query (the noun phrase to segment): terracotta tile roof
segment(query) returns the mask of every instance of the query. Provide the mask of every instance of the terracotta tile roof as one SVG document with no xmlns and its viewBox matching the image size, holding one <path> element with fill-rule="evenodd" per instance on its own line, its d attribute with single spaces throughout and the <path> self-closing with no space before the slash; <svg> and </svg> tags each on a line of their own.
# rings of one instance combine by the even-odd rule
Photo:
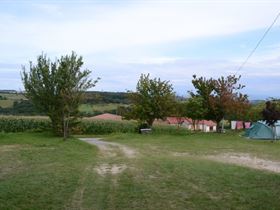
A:
<svg viewBox="0 0 280 210">
<path fill-rule="evenodd" d="M 92 119 L 109 120 L 121 121 L 122 120 L 122 116 L 108 113 L 105 113 L 103 114 L 92 117 Z"/>
</svg>

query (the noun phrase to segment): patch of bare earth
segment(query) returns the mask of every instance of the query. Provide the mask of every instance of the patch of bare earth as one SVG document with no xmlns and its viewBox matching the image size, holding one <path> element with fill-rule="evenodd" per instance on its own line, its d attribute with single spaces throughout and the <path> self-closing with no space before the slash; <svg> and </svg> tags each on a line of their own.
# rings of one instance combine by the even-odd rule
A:
<svg viewBox="0 0 280 210">
<path fill-rule="evenodd" d="M 80 140 L 84 141 L 90 144 L 92 144 L 98 147 L 103 154 L 107 156 L 113 157 L 117 155 L 117 151 L 119 150 L 124 155 L 129 158 L 134 158 L 137 156 L 137 152 L 136 150 L 129 147 L 125 146 L 121 144 L 110 142 L 103 141 L 99 138 L 80 138 Z"/>
<path fill-rule="evenodd" d="M 23 146 L 19 144 L 16 144 L 12 145 L 1 145 L 0 148 L 0 153 L 3 152 L 10 152 L 16 150 L 21 149 Z"/>
<path fill-rule="evenodd" d="M 271 171 L 271 172 L 280 173 L 280 162 L 278 161 L 273 161 L 259 158 L 255 156 L 251 155 L 247 153 L 223 153 L 215 155 L 209 155 L 199 156 L 195 155 L 185 152 L 172 152 L 171 155 L 177 157 L 189 157 L 201 159 L 205 159 L 219 162 L 238 165 L 247 167 L 255 169 Z"/>
<path fill-rule="evenodd" d="M 126 168 L 127 170 L 127 166 L 124 164 L 117 165 L 117 164 L 110 165 L 108 164 L 102 164 L 94 168 L 97 173 L 102 176 L 109 175 L 116 175 L 122 173 Z"/>
<path fill-rule="evenodd" d="M 178 157 L 189 156 L 191 155 L 187 152 L 173 152 L 172 155 Z"/>
<path fill-rule="evenodd" d="M 206 159 L 215 161 L 220 162 L 234 164 L 251 168 L 255 169 L 271 171 L 271 172 L 280 173 L 280 162 L 273 161 L 269 160 L 261 159 L 246 153 L 221 153 L 223 154 L 205 156 Z"/>
</svg>

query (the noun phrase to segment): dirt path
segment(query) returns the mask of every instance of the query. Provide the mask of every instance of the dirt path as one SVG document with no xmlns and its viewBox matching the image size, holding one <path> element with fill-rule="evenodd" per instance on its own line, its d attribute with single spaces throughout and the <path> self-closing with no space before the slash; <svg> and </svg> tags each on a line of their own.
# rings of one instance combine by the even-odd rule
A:
<svg viewBox="0 0 280 210">
<path fill-rule="evenodd" d="M 110 142 L 103 141 L 99 138 L 80 138 L 80 140 L 84 141 L 90 144 L 92 144 L 98 147 L 102 153 L 108 156 L 116 156 L 118 151 L 118 150 L 122 152 L 123 155 L 129 158 L 134 158 L 137 156 L 137 152 L 136 150 L 121 144 Z"/>
<path fill-rule="evenodd" d="M 265 170 L 277 173 L 280 173 L 280 162 L 273 161 L 269 160 L 261 159 L 246 153 L 221 153 L 223 154 L 205 156 L 205 158 L 211 160 L 226 163 L 234 164 L 247 167 L 261 170 Z"/>
<path fill-rule="evenodd" d="M 213 155 L 205 155 L 199 156 L 195 155 L 185 152 L 173 152 L 172 155 L 178 157 L 190 157 L 194 158 L 203 159 L 219 162 L 230 164 L 234 164 L 237 165 L 251 168 L 260 170 L 264 170 L 276 173 L 280 173 L 280 161 L 273 161 L 259 158 L 250 154 L 246 153 L 224 153 Z"/>
</svg>

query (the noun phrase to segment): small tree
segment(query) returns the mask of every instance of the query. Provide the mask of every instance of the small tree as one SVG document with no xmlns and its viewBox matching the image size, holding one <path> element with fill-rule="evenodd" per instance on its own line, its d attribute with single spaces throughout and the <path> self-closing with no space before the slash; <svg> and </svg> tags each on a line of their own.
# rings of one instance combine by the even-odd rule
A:
<svg viewBox="0 0 280 210">
<path fill-rule="evenodd" d="M 271 102 L 272 101 L 267 101 L 266 103 L 266 107 L 262 112 L 264 122 L 265 121 L 267 125 L 272 127 L 274 138 L 275 140 L 276 138 L 276 129 L 275 124 L 279 119 L 280 121 L 280 112 L 277 108 L 277 101 Z"/>
<path fill-rule="evenodd" d="M 195 127 L 198 121 L 204 119 L 206 114 L 207 114 L 207 110 L 203 105 L 203 98 L 199 96 L 194 96 L 190 98 L 189 98 L 186 104 L 185 109 L 185 115 L 193 120 L 192 121 L 192 122 L 194 130 L 196 130 L 196 127 Z"/>
<path fill-rule="evenodd" d="M 132 102 L 132 106 L 127 110 L 131 110 L 126 114 L 126 119 L 136 119 L 143 123 L 147 123 L 147 125 L 151 127 L 155 119 L 164 119 L 172 113 L 174 106 L 175 96 L 172 85 L 167 81 L 162 81 L 158 78 L 150 79 L 149 75 L 142 74 L 137 84 L 136 92 L 129 92 L 129 98 Z"/>
<path fill-rule="evenodd" d="M 31 100 L 38 109 L 43 111 L 49 116 L 52 123 L 52 127 L 54 132 L 59 135 L 63 135 L 65 140 L 69 135 L 69 128 L 76 122 L 78 115 L 78 107 L 83 97 L 84 92 L 88 89 L 95 86 L 97 80 L 93 81 L 89 78 L 91 71 L 86 69 L 82 71 L 81 68 L 83 64 L 82 57 L 78 57 L 73 51 L 70 56 L 66 55 L 53 62 L 45 55 L 40 55 L 37 59 L 37 64 L 30 62 L 29 71 L 28 73 L 23 65 L 22 79 L 25 89 L 27 98 Z"/>
<path fill-rule="evenodd" d="M 231 115 L 234 113 L 240 113 L 245 111 L 249 103 L 248 102 L 247 95 L 243 95 L 240 91 L 244 86 L 238 83 L 241 77 L 237 77 L 234 75 L 230 75 L 226 77 L 221 77 L 217 79 L 211 79 L 213 78 L 207 79 L 202 77 L 198 78 L 194 74 L 192 82 L 196 89 L 195 93 L 191 92 L 191 96 L 198 96 L 202 97 L 203 101 L 203 105 L 206 110 L 207 108 L 207 114 L 205 115 L 206 119 L 217 121 L 216 122 L 220 132 L 220 126 L 219 128 L 220 123 L 227 115 Z"/>
</svg>

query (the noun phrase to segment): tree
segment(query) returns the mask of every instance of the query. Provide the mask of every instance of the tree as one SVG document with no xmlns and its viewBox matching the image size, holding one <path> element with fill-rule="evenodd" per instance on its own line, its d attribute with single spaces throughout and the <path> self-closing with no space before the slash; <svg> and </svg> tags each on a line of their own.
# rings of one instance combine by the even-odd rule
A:
<svg viewBox="0 0 280 210">
<path fill-rule="evenodd" d="M 132 103 L 131 107 L 127 109 L 130 110 L 126 115 L 126 119 L 136 119 L 143 123 L 147 123 L 147 125 L 151 127 L 155 119 L 164 119 L 173 112 L 173 107 L 175 99 L 175 93 L 173 92 L 173 88 L 169 81 L 163 81 L 159 78 L 150 79 L 149 75 L 142 74 L 137 84 L 136 92 L 129 92 L 129 98 Z"/>
<path fill-rule="evenodd" d="M 280 113 L 278 109 L 277 111 L 277 103 L 275 102 L 268 101 L 267 100 L 265 109 L 263 109 L 262 114 L 263 118 L 268 126 L 274 126 L 276 122 L 280 119 Z"/>
<path fill-rule="evenodd" d="M 82 57 L 78 57 L 73 51 L 71 55 L 61 56 L 61 58 L 57 59 L 53 62 L 43 54 L 38 56 L 36 65 L 30 62 L 29 71 L 28 73 L 23 65 L 22 79 L 25 89 L 27 98 L 31 100 L 38 109 L 44 112 L 49 116 L 52 123 L 52 127 L 54 132 L 59 135 L 63 135 L 65 140 L 69 135 L 69 128 L 77 122 L 78 114 L 78 107 L 82 100 L 85 92 L 88 88 L 94 87 L 98 79 L 94 81 L 88 78 L 91 72 L 90 70 L 80 70 L 83 64 Z"/>
<path fill-rule="evenodd" d="M 174 103 L 172 112 L 170 116 L 175 117 L 176 119 L 177 125 L 178 130 L 179 128 L 184 122 L 186 115 L 186 102 L 184 101 L 178 101 L 178 97 L 176 97 L 176 101 Z"/>
<path fill-rule="evenodd" d="M 272 101 L 274 102 L 268 101 L 267 100 L 265 109 L 263 109 L 262 113 L 263 119 L 266 123 L 267 125 L 272 127 L 274 138 L 275 140 L 276 138 L 276 129 L 275 124 L 280 118 L 280 112 L 277 106 L 278 105 L 277 101 Z"/>
<path fill-rule="evenodd" d="M 208 79 L 202 77 L 198 78 L 194 74 L 192 82 L 196 89 L 195 93 L 191 92 L 191 96 L 198 96 L 202 97 L 203 101 L 203 105 L 207 112 L 205 116 L 206 119 L 216 121 L 218 127 L 218 131 L 221 130 L 219 126 L 221 121 L 227 116 L 238 113 L 244 113 L 249 104 L 247 97 L 247 95 L 244 95 L 239 91 L 246 86 L 244 86 L 238 83 L 241 77 L 237 77 L 234 75 L 230 75 L 226 77 L 221 77 L 217 79 L 212 78 Z"/>
<path fill-rule="evenodd" d="M 194 96 L 190 98 L 189 98 L 187 102 L 186 101 L 185 111 L 185 115 L 193 120 L 192 121 L 194 131 L 196 128 L 197 121 L 204 119 L 206 114 L 207 114 L 207 110 L 203 105 L 203 98 L 199 96 Z"/>
<path fill-rule="evenodd" d="M 256 104 L 251 104 L 251 105 L 248 110 L 247 115 L 247 120 L 253 122 L 255 122 L 259 120 L 263 119 L 262 114 L 262 112 L 265 107 L 265 103 L 264 102 L 260 102 Z"/>
</svg>

